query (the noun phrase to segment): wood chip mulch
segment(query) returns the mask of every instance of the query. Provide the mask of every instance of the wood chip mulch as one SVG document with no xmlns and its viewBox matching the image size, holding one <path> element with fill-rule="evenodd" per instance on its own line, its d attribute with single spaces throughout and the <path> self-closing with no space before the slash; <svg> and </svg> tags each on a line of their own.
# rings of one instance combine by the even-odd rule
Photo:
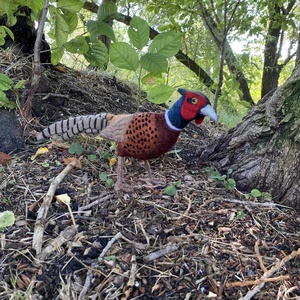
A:
<svg viewBox="0 0 300 300">
<path fill-rule="evenodd" d="M 300 295 L 300 218 L 299 213 L 291 209 L 255 199 L 246 200 L 237 190 L 230 191 L 210 180 L 203 166 L 189 163 L 181 157 L 180 145 L 171 153 L 152 163 L 153 174 L 162 181 L 161 186 L 152 186 L 139 180 L 144 174 L 143 163 L 127 160 L 126 182 L 138 187 L 133 192 L 118 195 L 99 178 L 99 174 L 104 173 L 115 181 L 116 177 L 115 166 L 110 166 L 108 157 L 102 157 L 105 151 L 113 155 L 110 145 L 100 140 L 97 144 L 99 153 L 94 163 L 88 159 L 90 145 L 86 147 L 78 169 L 74 161 L 67 167 L 62 158 L 73 156 L 61 145 L 56 143 L 48 152 L 31 161 L 31 156 L 39 146 L 33 146 L 2 169 L 0 182 L 1 210 L 11 209 L 16 215 L 16 223 L 1 233 L 0 299 L 299 299 Z M 71 199 L 70 209 L 64 204 L 51 196 L 52 191 L 56 194 L 67 194 Z M 165 187 L 172 184 L 178 189 L 175 196 L 166 196 Z"/>
</svg>

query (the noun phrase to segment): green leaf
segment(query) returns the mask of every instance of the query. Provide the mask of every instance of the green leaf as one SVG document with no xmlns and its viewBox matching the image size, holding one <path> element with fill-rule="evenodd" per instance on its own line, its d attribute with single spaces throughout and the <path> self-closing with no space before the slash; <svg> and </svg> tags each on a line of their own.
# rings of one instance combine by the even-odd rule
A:
<svg viewBox="0 0 300 300">
<path fill-rule="evenodd" d="M 47 168 L 51 167 L 50 166 L 49 162 L 46 161 L 41 164 L 43 166 L 41 167 Z"/>
<path fill-rule="evenodd" d="M 63 47 L 59 47 L 59 48 L 55 46 L 55 42 L 52 46 L 53 49 L 51 51 L 51 62 L 53 65 L 57 65 L 60 61 L 64 53 L 64 49 Z"/>
<path fill-rule="evenodd" d="M 113 187 L 113 180 L 110 178 L 107 179 L 105 184 L 106 188 L 110 188 L 109 189 Z"/>
<path fill-rule="evenodd" d="M 90 34 L 91 40 L 93 42 L 95 42 L 99 40 L 99 36 L 104 35 L 106 36 L 113 41 L 115 41 L 116 40 L 114 32 L 112 26 L 102 21 L 95 21 L 89 20 L 87 23 L 87 27 Z"/>
<path fill-rule="evenodd" d="M 19 89 L 23 87 L 24 87 L 25 83 L 27 83 L 27 80 L 21 80 L 15 84 L 14 89 Z"/>
<path fill-rule="evenodd" d="M 245 214 L 246 213 L 242 211 L 238 211 L 237 214 L 236 218 L 239 219 L 239 220 L 244 218 Z"/>
<path fill-rule="evenodd" d="M 136 71 L 139 65 L 139 59 L 137 54 L 133 48 L 127 43 L 123 42 L 112 43 L 110 50 L 110 59 L 112 64 L 119 68 L 121 68 L 129 70 Z"/>
<path fill-rule="evenodd" d="M 70 154 L 74 154 L 81 155 L 83 153 L 83 149 L 82 145 L 77 142 L 75 142 L 71 144 L 69 148 L 69 152 Z"/>
<path fill-rule="evenodd" d="M 171 196 L 175 196 L 177 192 L 176 187 L 173 185 L 169 185 L 165 188 L 164 192 L 166 195 Z"/>
<path fill-rule="evenodd" d="M 228 178 L 225 182 L 224 180 L 224 184 L 225 188 L 230 189 L 234 189 L 236 186 L 236 181 L 232 178 Z"/>
<path fill-rule="evenodd" d="M 162 77 L 162 73 L 149 73 L 144 76 L 143 76 L 141 80 L 143 84 L 148 84 L 153 85 L 159 83 L 163 83 L 164 81 L 164 79 Z"/>
<path fill-rule="evenodd" d="M 158 104 L 160 104 L 164 103 L 170 98 L 174 91 L 174 88 L 170 86 L 164 84 L 160 84 L 162 85 L 155 86 L 148 90 L 147 94 L 147 98 L 150 102 Z"/>
<path fill-rule="evenodd" d="M 13 84 L 13 82 L 9 77 L 2 73 L 0 73 L 0 90 L 4 91 L 6 90 L 10 90 Z"/>
<path fill-rule="evenodd" d="M 272 198 L 271 194 L 267 192 L 263 192 L 262 195 L 263 199 L 267 201 L 268 201 L 272 200 Z"/>
<path fill-rule="evenodd" d="M 53 22 L 53 27 L 51 31 L 51 35 L 55 40 L 56 43 L 59 48 L 63 46 L 67 41 L 69 32 L 69 26 L 63 15 L 60 11 L 56 9 L 53 9 L 49 11 L 52 12 Z"/>
<path fill-rule="evenodd" d="M 89 45 L 89 50 L 88 52 L 84 54 L 84 56 L 91 65 L 99 68 L 103 67 L 108 61 L 108 51 L 105 45 L 100 41 L 96 42 Z"/>
<path fill-rule="evenodd" d="M 132 44 L 133 44 L 136 48 L 141 50 L 147 43 L 149 39 L 150 29 L 148 23 L 144 20 L 137 16 L 134 16 L 130 22 L 130 26 L 128 30 L 128 35 Z"/>
<path fill-rule="evenodd" d="M 99 177 L 101 181 L 106 182 L 106 181 L 108 178 L 108 177 L 107 173 L 101 172 L 103 173 L 100 173 Z"/>
<path fill-rule="evenodd" d="M 76 53 L 81 54 L 85 53 L 89 51 L 89 46 L 84 36 L 78 36 L 64 44 L 66 50 L 71 53 Z"/>
<path fill-rule="evenodd" d="M 14 26 L 16 23 L 17 19 L 15 15 L 14 15 L 15 13 L 18 9 L 19 3 L 18 3 L 14 1 L 0 0 L 0 15 L 5 15 L 6 13 L 7 21 L 7 26 Z"/>
<path fill-rule="evenodd" d="M 181 40 L 182 34 L 171 31 L 165 33 L 161 33 L 155 37 L 149 47 L 149 52 L 154 53 L 159 53 L 164 56 L 167 57 L 171 57 L 177 54 L 181 47 Z"/>
<path fill-rule="evenodd" d="M 168 63 L 166 57 L 158 53 L 148 53 L 144 55 L 143 55 L 140 60 L 141 66 L 146 70 L 151 73 L 157 73 L 162 72 L 166 73 L 168 68 Z"/>
<path fill-rule="evenodd" d="M 5 36 L 8 34 L 13 41 L 14 39 L 14 34 L 13 33 L 8 27 L 4 26 L 0 26 L 1 30 L 3 29 L 5 32 Z"/>
<path fill-rule="evenodd" d="M 68 25 L 68 32 L 69 34 L 73 32 L 77 28 L 78 22 L 78 17 L 76 13 L 72 13 L 68 11 L 64 11 L 63 16 Z"/>
<path fill-rule="evenodd" d="M 89 156 L 88 154 L 88 158 L 91 162 L 95 162 L 97 160 L 97 156 L 94 154 L 90 154 Z"/>
<path fill-rule="evenodd" d="M 98 20 L 102 21 L 109 20 L 111 15 L 117 13 L 117 8 L 116 4 L 113 1 L 107 0 L 104 1 L 103 0 L 100 6 L 99 6 L 97 14 Z"/>
<path fill-rule="evenodd" d="M 80 12 L 80 11 L 83 6 L 83 2 L 79 0 L 61 0 L 57 1 L 57 7 L 63 10 L 66 10 L 72 13 L 76 13 Z"/>
<path fill-rule="evenodd" d="M 4 92 L 0 90 L 0 108 L 3 107 L 7 108 L 12 109 L 16 108 L 16 104 L 12 101 L 9 100 Z"/>
<path fill-rule="evenodd" d="M 257 197 L 259 197 L 263 194 L 257 189 L 252 189 L 251 191 L 251 195 L 256 198 Z"/>
<path fill-rule="evenodd" d="M 9 211 L 5 211 L 0 213 L 0 229 L 2 230 L 9 226 L 12 226 L 15 222 L 15 216 L 13 212 Z"/>
</svg>

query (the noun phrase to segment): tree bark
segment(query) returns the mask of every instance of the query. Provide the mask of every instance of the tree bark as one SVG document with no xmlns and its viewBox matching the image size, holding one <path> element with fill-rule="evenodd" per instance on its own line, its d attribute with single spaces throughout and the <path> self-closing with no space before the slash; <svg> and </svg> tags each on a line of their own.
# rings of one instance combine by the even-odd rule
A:
<svg viewBox="0 0 300 300">
<path fill-rule="evenodd" d="M 236 180 L 238 189 L 246 191 L 256 188 L 263 192 L 270 192 L 274 200 L 283 204 L 292 206 L 296 208 L 300 208 L 299 196 L 300 192 L 300 103 L 300 64 L 299 62 L 293 73 L 290 77 L 282 86 L 275 90 L 270 92 L 254 107 L 241 123 L 213 142 L 199 153 L 201 160 L 206 161 L 210 161 L 220 172 L 225 172 L 229 169 L 233 169 L 233 178 Z"/>
</svg>

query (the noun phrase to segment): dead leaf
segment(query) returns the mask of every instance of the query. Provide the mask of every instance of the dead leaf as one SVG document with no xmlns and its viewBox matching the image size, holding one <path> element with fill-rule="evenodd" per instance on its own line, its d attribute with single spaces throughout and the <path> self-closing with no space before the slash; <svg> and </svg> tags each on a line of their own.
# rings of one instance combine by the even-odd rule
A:
<svg viewBox="0 0 300 300">
<path fill-rule="evenodd" d="M 109 162 L 109 166 L 111 167 L 115 165 L 117 160 L 116 159 L 115 157 L 114 157 L 110 159 Z"/>
<path fill-rule="evenodd" d="M 31 156 L 31 160 L 35 160 L 36 158 L 37 157 L 44 154 L 49 152 L 48 148 L 46 147 L 40 147 L 36 152 L 35 154 Z"/>
<path fill-rule="evenodd" d="M 82 164 L 80 160 L 79 160 L 75 157 L 69 157 L 67 158 L 63 158 L 64 163 L 67 165 L 74 161 L 74 160 L 78 161 L 76 163 L 76 167 L 80 169 L 82 168 Z"/>
<path fill-rule="evenodd" d="M 0 152 L 0 163 L 1 165 L 6 166 L 12 158 L 11 156 L 3 152 Z"/>
<path fill-rule="evenodd" d="M 67 195 L 69 194 L 59 194 L 61 195 L 56 195 L 55 197 L 57 201 L 61 202 L 69 206 L 71 201 L 71 198 Z"/>
</svg>

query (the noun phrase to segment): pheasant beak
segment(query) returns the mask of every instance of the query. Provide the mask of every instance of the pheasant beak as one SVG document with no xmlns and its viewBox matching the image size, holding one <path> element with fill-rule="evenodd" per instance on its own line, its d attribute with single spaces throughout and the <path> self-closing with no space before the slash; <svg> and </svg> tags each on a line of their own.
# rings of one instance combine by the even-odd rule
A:
<svg viewBox="0 0 300 300">
<path fill-rule="evenodd" d="M 218 118 L 216 113 L 212 106 L 209 104 L 208 104 L 205 106 L 199 111 L 200 115 L 202 115 L 202 119 L 203 121 L 203 116 L 207 116 L 211 118 L 213 121 L 217 122 Z M 196 123 L 198 123 L 197 120 L 196 118 Z M 200 117 L 199 120 L 200 122 Z"/>
</svg>

